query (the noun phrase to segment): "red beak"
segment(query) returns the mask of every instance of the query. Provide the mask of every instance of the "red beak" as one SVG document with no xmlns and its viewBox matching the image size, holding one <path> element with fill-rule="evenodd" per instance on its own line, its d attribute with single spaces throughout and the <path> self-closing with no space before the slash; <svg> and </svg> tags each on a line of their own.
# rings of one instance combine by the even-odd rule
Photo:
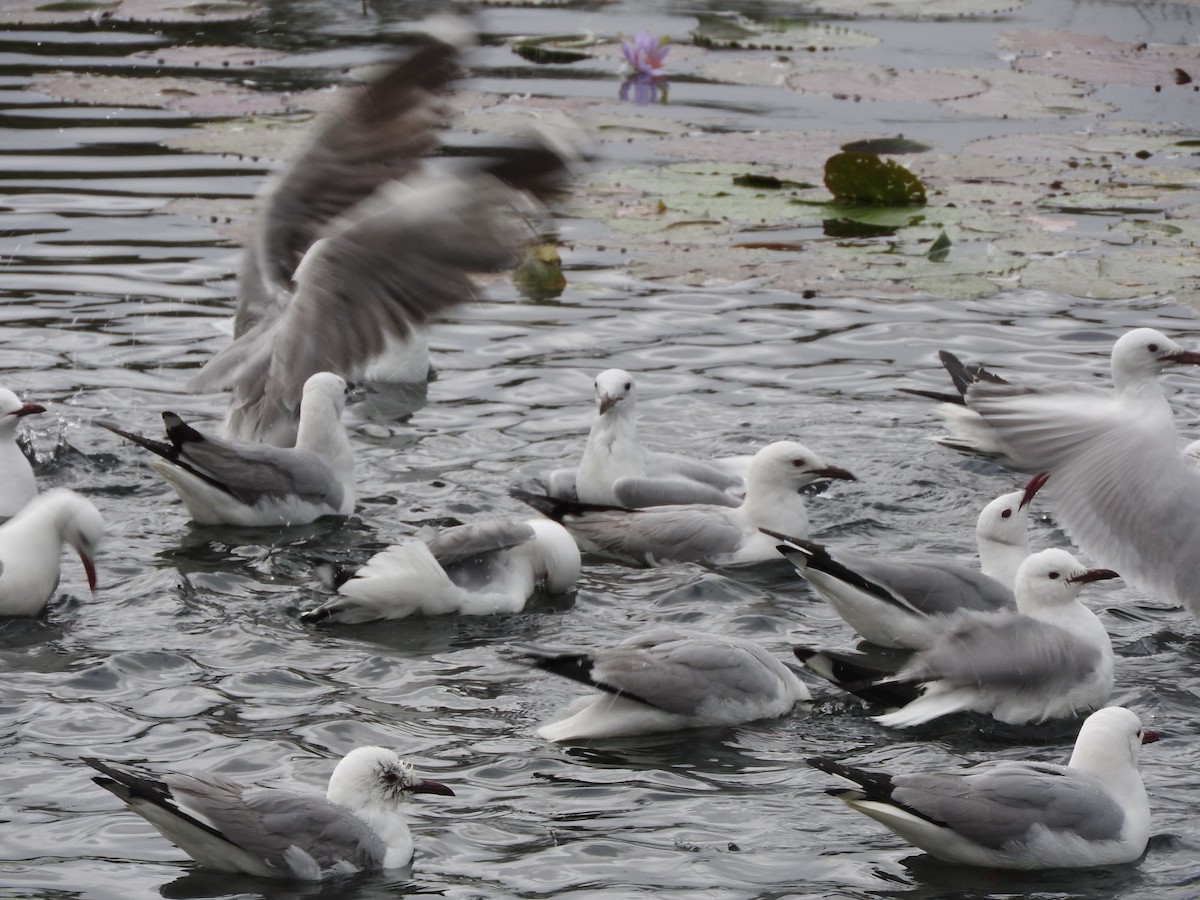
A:
<svg viewBox="0 0 1200 900">
<path fill-rule="evenodd" d="M 88 582 L 90 591 L 95 594 L 97 587 L 97 575 L 93 560 L 81 551 L 79 555 L 84 568 Z"/>
<path fill-rule="evenodd" d="M 26 403 L 10 414 L 18 418 L 33 414 L 37 414 L 46 412 L 45 408 L 38 404 L 30 403 Z"/>
<path fill-rule="evenodd" d="M 1120 577 L 1118 573 L 1110 569 L 1097 568 L 1087 570 L 1079 575 L 1069 578 L 1068 581 L 1072 583 L 1089 583 L 1102 580 L 1114 579 Z"/>
<path fill-rule="evenodd" d="M 1160 735 L 1156 731 L 1149 729 L 1143 729 L 1141 742 L 1143 745 L 1160 741 Z"/>
<path fill-rule="evenodd" d="M 439 782 L 428 780 L 423 780 L 414 785 L 410 790 L 414 793 L 423 793 L 436 794 L 448 796 L 455 796 L 453 790 L 449 787 Z"/>
<path fill-rule="evenodd" d="M 834 466 L 829 466 L 822 469 L 814 470 L 812 474 L 820 477 L 844 480 L 857 480 L 855 476 L 847 470 Z"/>
<path fill-rule="evenodd" d="M 1047 471 L 1033 476 L 1027 484 L 1022 498 L 1017 509 L 1023 509 L 1029 504 L 1037 493 L 1046 483 L 1051 475 Z"/>
</svg>

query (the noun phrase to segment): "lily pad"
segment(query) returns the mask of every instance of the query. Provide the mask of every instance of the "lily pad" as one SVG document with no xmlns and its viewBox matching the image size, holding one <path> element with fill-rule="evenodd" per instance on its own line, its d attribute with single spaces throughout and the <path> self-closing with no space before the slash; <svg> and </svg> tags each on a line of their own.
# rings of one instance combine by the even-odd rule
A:
<svg viewBox="0 0 1200 900">
<path fill-rule="evenodd" d="M 841 146 L 842 151 L 872 153 L 882 155 L 897 155 L 929 152 L 932 148 L 925 144 L 897 136 L 889 138 L 875 138 L 849 142 Z"/>
<path fill-rule="evenodd" d="M 935 263 L 945 262 L 949 255 L 952 244 L 944 229 L 933 243 L 926 254 L 927 259 Z"/>
<path fill-rule="evenodd" d="M 262 7 L 253 2 L 232 0 L 120 0 L 105 2 L 77 2 L 73 0 L 6 0 L 0 7 L 0 23 L 15 24 L 94 23 L 101 20 L 160 23 L 236 21 L 250 18 L 262 11 Z"/>
<path fill-rule="evenodd" d="M 870 153 L 842 152 L 828 159 L 825 164 L 825 185 L 838 201 L 884 205 L 924 204 L 926 200 L 925 187 L 918 178 L 899 164 Z"/>
<path fill-rule="evenodd" d="M 860 48 L 873 46 L 879 42 L 878 38 L 865 32 L 805 19 L 777 19 L 758 23 L 740 15 L 712 15 L 698 15 L 698 23 L 691 33 L 693 41 L 699 46 L 714 49 L 752 49 L 782 51 L 817 51 Z"/>
<path fill-rule="evenodd" d="M 1179 45 L 1153 45 L 1117 41 L 1105 36 L 1058 31 L 1024 31 L 1002 34 L 999 39 L 1000 46 L 1020 55 L 1013 64 L 1018 71 L 1063 76 L 1095 84 L 1119 83 L 1147 87 L 1180 82 L 1174 70 L 1181 65 L 1196 65 L 1197 55 L 1194 47 Z"/>
<path fill-rule="evenodd" d="M 509 42 L 513 52 L 525 59 L 538 65 L 565 65 L 593 59 L 593 54 L 584 49 L 596 44 L 597 40 L 593 35 L 585 33 L 514 37 Z"/>
<path fill-rule="evenodd" d="M 813 0 L 805 5 L 810 12 L 849 17 L 908 19 L 914 20 L 948 18 L 987 17 L 1009 12 L 1024 5 L 1025 0 Z"/>
</svg>

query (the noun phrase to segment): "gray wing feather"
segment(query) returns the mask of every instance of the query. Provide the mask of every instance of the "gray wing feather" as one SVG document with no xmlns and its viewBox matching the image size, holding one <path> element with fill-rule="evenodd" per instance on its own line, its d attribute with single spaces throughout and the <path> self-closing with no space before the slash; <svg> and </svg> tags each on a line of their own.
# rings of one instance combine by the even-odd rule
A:
<svg viewBox="0 0 1200 900">
<path fill-rule="evenodd" d="M 246 789 L 239 785 L 216 778 L 199 778 L 173 774 L 162 779 L 177 797 L 208 819 L 228 840 L 283 871 L 289 870 L 284 854 L 290 846 L 296 846 L 308 853 L 324 869 L 344 860 L 364 869 L 376 869 L 382 865 L 386 849 L 381 839 L 362 821 L 341 807 L 319 796 L 274 789 Z"/>
<path fill-rule="evenodd" d="M 981 845 L 999 850 L 1009 843 L 1022 841 L 1035 826 L 1074 833 L 1086 840 L 1111 840 L 1119 838 L 1125 814 L 1097 779 L 1062 766 L 1011 762 L 985 766 L 962 774 L 921 774 L 894 776 L 892 800 L 946 825 Z"/>
<path fill-rule="evenodd" d="M 998 614 L 990 616 L 973 616 L 958 624 L 933 646 L 918 653 L 898 674 L 897 679 L 917 682 L 946 681 L 955 684 L 993 687 L 1032 688 L 1051 691 L 1056 685 L 1072 686 L 1101 661 L 1101 652 L 1064 629 L 1020 614 Z"/>
<path fill-rule="evenodd" d="M 1011 590 L 977 570 L 936 559 L 912 558 L 901 560 L 888 560 L 840 550 L 829 550 L 830 556 L 867 580 L 878 585 L 915 611 L 927 615 L 946 615 L 961 611 L 991 612 L 1006 609 L 1015 611 L 1015 600 Z"/>
<path fill-rule="evenodd" d="M 726 509 L 721 507 L 687 505 L 623 511 L 589 511 L 583 514 L 566 516 L 563 523 L 572 533 L 605 553 L 643 564 L 650 559 L 662 562 L 703 562 L 738 551 L 744 537 L 742 529 L 726 515 Z"/>
<path fill-rule="evenodd" d="M 707 484 L 722 491 L 741 485 L 743 479 L 706 462 L 677 454 L 651 451 L 646 454 L 646 468 L 649 475 L 659 477 L 679 477 Z"/>
<path fill-rule="evenodd" d="M 672 505 L 703 504 L 736 507 L 741 501 L 721 489 L 710 484 L 679 477 L 665 478 L 641 477 L 625 477 L 617 480 L 612 486 L 618 503 L 624 507 L 641 508 Z"/>
<path fill-rule="evenodd" d="M 340 505 L 342 488 L 324 461 L 308 453 L 261 444 L 233 442 L 209 438 L 201 442 L 189 442 L 180 449 L 180 459 L 219 482 L 242 501 L 252 505 L 263 497 L 296 495 L 310 501 L 325 501 L 335 506 Z"/>
<path fill-rule="evenodd" d="M 512 520 L 498 520 L 486 522 L 473 523 L 441 530 L 425 541 L 435 559 L 444 567 L 520 545 L 535 539 L 535 530 L 527 522 Z"/>
</svg>

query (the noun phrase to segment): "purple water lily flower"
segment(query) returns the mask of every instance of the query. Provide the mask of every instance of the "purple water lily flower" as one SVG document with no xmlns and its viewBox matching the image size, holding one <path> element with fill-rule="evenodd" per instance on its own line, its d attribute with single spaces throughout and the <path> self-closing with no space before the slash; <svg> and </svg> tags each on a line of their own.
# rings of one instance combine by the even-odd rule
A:
<svg viewBox="0 0 1200 900">
<path fill-rule="evenodd" d="M 622 38 L 621 45 L 626 61 L 636 75 L 656 77 L 662 73 L 664 62 L 670 48 L 670 37 L 665 35 L 656 39 L 647 32 L 639 32 L 634 39 Z"/>
</svg>

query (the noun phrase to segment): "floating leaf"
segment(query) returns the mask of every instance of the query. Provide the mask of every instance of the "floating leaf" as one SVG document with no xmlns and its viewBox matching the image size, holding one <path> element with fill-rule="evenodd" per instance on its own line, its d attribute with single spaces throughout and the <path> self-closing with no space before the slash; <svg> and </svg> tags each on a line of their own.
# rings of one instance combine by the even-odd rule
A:
<svg viewBox="0 0 1200 900">
<path fill-rule="evenodd" d="M 844 152 L 858 152 L 880 154 L 893 154 L 893 155 L 928 152 L 933 148 L 919 142 L 906 139 L 901 136 L 889 138 L 876 138 L 849 142 L 840 146 Z"/>
<path fill-rule="evenodd" d="M 745 173 L 733 177 L 732 181 L 735 186 L 757 189 L 777 190 L 788 188 L 808 189 L 815 186 L 811 184 L 783 179 L 773 176 L 756 173 Z"/>
<path fill-rule="evenodd" d="M 952 243 L 943 229 L 937 238 L 930 247 L 926 257 L 932 262 L 938 263 L 945 262 L 948 257 Z"/>
<path fill-rule="evenodd" d="M 923 20 L 941 18 L 957 19 L 990 16 L 1008 12 L 1023 5 L 1026 0 L 811 0 L 805 5 L 808 12 L 840 16 Z"/>
<path fill-rule="evenodd" d="M 892 160 L 885 160 L 874 154 L 842 152 L 831 157 L 825 163 L 825 185 L 837 200 L 882 205 L 920 205 L 926 202 L 925 187 L 916 176 Z"/>
<path fill-rule="evenodd" d="M 517 37 L 510 40 L 510 46 L 516 54 L 529 61 L 539 65 L 563 65 L 593 59 L 593 55 L 584 49 L 597 43 L 595 36 L 585 33 Z"/>
<path fill-rule="evenodd" d="M 513 272 L 513 281 L 519 292 L 528 299 L 537 300 L 551 299 L 560 296 L 567 285 L 567 281 L 563 273 L 561 259 L 554 244 L 541 244 L 530 248 L 521 262 Z"/>
<path fill-rule="evenodd" d="M 691 33 L 694 42 L 699 46 L 714 49 L 759 49 L 780 51 L 849 49 L 873 46 L 879 42 L 878 37 L 853 29 L 808 20 L 778 19 L 758 23 L 739 15 L 707 14 L 698 16 L 698 24 Z"/>
<path fill-rule="evenodd" d="M 864 239 L 894 236 L 898 230 L 899 226 L 878 225 L 846 217 L 824 219 L 822 225 L 824 234 L 828 237 L 846 239 Z"/>
</svg>

